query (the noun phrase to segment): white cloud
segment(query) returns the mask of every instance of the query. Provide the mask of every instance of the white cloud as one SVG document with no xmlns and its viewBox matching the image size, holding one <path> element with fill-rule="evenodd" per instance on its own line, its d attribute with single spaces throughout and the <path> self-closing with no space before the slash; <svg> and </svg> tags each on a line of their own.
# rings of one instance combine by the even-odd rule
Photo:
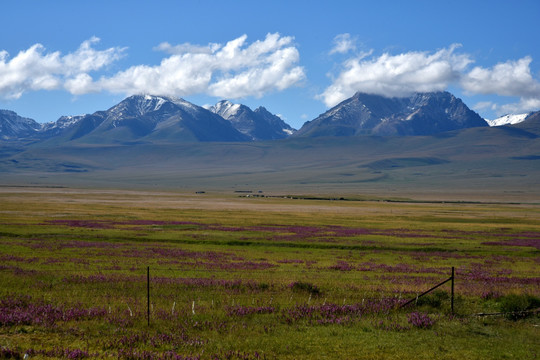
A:
<svg viewBox="0 0 540 360">
<path fill-rule="evenodd" d="M 172 45 L 167 42 L 163 42 L 153 49 L 176 55 L 181 55 L 186 53 L 190 53 L 194 54 L 198 53 L 207 54 L 211 54 L 218 49 L 221 45 L 212 43 L 207 46 L 194 45 L 189 43 L 187 43 L 176 45 Z"/>
<path fill-rule="evenodd" d="M 305 79 L 304 69 L 296 65 L 299 60 L 299 52 L 293 45 L 293 37 L 283 37 L 276 33 L 267 35 L 263 41 L 259 40 L 246 46 L 247 35 L 228 41 L 225 45 L 211 44 L 204 46 L 185 44 L 173 46 L 167 43 L 160 44 L 156 49 L 167 52 L 173 55 L 163 59 L 158 66 L 136 65 L 109 78 L 102 78 L 94 83 L 88 83 L 88 91 L 93 91 L 96 87 L 110 92 L 127 94 L 144 93 L 178 96 L 185 96 L 195 94 L 204 94 L 231 99 L 249 96 L 261 96 L 270 91 L 282 90 L 298 84 Z"/>
<path fill-rule="evenodd" d="M 472 109 L 476 111 L 490 110 L 494 110 L 494 103 L 490 101 L 481 101 L 483 102 L 479 102 L 472 106 Z"/>
<path fill-rule="evenodd" d="M 540 108 L 540 97 L 535 98 L 522 98 L 518 103 L 510 104 L 505 104 L 500 106 L 495 110 L 500 114 L 519 113 L 523 113 L 533 111 L 538 111 Z"/>
<path fill-rule="evenodd" d="M 510 114 L 518 114 L 527 113 L 533 111 L 538 111 L 540 108 L 540 98 L 521 98 L 518 102 L 503 104 L 499 104 L 492 102 L 488 102 L 477 104 L 474 108 L 475 110 L 480 111 L 486 109 L 493 111 L 499 116 Z"/>
<path fill-rule="evenodd" d="M 351 37 L 350 33 L 340 34 L 335 36 L 333 42 L 334 46 L 329 53 L 330 55 L 336 53 L 344 54 L 350 51 L 356 50 L 356 39 Z"/>
<path fill-rule="evenodd" d="M 167 52 L 170 56 L 163 58 L 160 64 L 155 66 L 135 65 L 113 75 L 93 78 L 91 73 L 101 69 L 123 56 L 125 49 L 116 47 L 100 51 L 92 47 L 100 40 L 95 37 L 83 42 L 75 52 L 63 55 L 59 52 L 47 53 L 42 45 L 37 44 L 10 59 L 6 51 L 0 51 L 0 96 L 8 98 L 19 98 L 25 91 L 40 90 L 65 89 L 75 95 L 105 91 L 129 95 L 139 93 L 148 93 L 164 95 L 181 96 L 196 94 L 204 94 L 227 98 L 239 98 L 247 96 L 261 96 L 268 92 L 285 89 L 300 83 L 305 79 L 304 69 L 297 65 L 299 61 L 299 53 L 293 43 L 294 38 L 275 34 L 267 34 L 265 39 L 246 44 L 247 36 L 243 35 L 224 44 L 195 45 L 187 43 L 174 46 L 164 41 L 154 49 Z"/>
<path fill-rule="evenodd" d="M 434 53 L 422 52 L 411 52 L 395 55 L 391 55 L 387 53 L 375 58 L 367 59 L 365 53 L 349 59 L 343 63 L 343 69 L 333 82 L 320 96 L 327 106 L 332 106 L 349 97 L 358 91 L 389 96 L 405 96 L 415 92 L 438 91 L 445 90 L 449 84 L 458 80 L 462 72 L 473 60 L 466 54 L 456 54 L 455 51 L 460 45 L 455 44 L 447 49 L 443 49 Z"/>
<path fill-rule="evenodd" d="M 97 51 L 92 48 L 92 44 L 98 43 L 100 39 L 96 37 L 92 37 L 92 38 L 83 42 L 76 52 L 68 54 L 62 58 L 63 66 L 66 66 L 66 73 L 80 74 L 98 70 L 121 58 L 126 48 L 111 48 L 101 51 Z"/>
<path fill-rule="evenodd" d="M 83 73 L 84 74 L 79 74 L 74 77 L 66 80 L 64 84 L 64 88 L 72 94 L 77 95 L 81 95 L 87 93 L 91 91 L 93 86 L 94 86 L 94 93 L 98 89 L 93 84 L 93 80 L 89 74 Z"/>
<path fill-rule="evenodd" d="M 540 99 L 540 82 L 531 75 L 530 65 L 532 58 L 528 56 L 516 61 L 509 61 L 497 64 L 491 68 L 475 67 L 467 74 L 462 77 L 461 84 L 466 91 L 476 94 L 494 94 L 508 96 L 518 96 L 524 98 L 533 98 Z"/>
<path fill-rule="evenodd" d="M 62 56 L 60 52 L 47 53 L 44 46 L 40 44 L 35 44 L 28 49 L 20 52 L 10 60 L 7 51 L 0 51 L 0 96 L 7 98 L 19 98 L 24 92 L 40 90 L 52 90 L 61 88 L 66 83 L 71 83 L 86 76 L 88 72 L 99 70 L 122 57 L 125 49 L 116 47 L 101 51 L 93 49 L 91 45 L 100 42 L 98 38 L 94 37 L 83 42 L 75 52 Z"/>
</svg>

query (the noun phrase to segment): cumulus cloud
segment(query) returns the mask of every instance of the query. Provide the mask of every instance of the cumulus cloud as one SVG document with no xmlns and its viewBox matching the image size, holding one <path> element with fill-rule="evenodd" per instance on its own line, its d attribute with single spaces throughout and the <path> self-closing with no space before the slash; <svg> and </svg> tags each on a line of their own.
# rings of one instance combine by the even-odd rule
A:
<svg viewBox="0 0 540 360">
<path fill-rule="evenodd" d="M 349 33 L 340 34 L 335 36 L 333 41 L 334 47 L 330 50 L 329 54 L 333 54 L 338 53 L 343 54 L 356 50 L 356 39 L 352 37 Z"/>
<path fill-rule="evenodd" d="M 540 97 L 540 83 L 533 78 L 530 69 L 531 57 L 528 56 L 516 61 L 508 61 L 504 63 L 500 63 L 491 68 L 475 67 L 467 74 L 464 75 L 461 82 L 464 89 L 472 93 L 485 94 L 494 94 L 510 96 L 535 97 Z"/>
<path fill-rule="evenodd" d="M 540 81 L 533 76 L 530 67 L 533 58 L 527 56 L 518 60 L 511 60 L 497 64 L 489 68 L 479 66 L 471 67 L 474 60 L 469 54 L 458 52 L 460 44 L 455 44 L 450 47 L 433 52 L 408 52 L 395 55 L 387 53 L 373 57 L 369 52 L 353 56 L 344 62 L 332 82 L 319 97 L 327 106 L 331 107 L 348 98 L 357 91 L 394 97 L 407 96 L 415 92 L 443 91 L 451 85 L 461 88 L 466 93 L 470 95 L 478 94 L 517 97 L 517 102 L 502 105 L 489 102 L 478 103 L 475 108 L 479 110 L 488 109 L 498 113 L 523 112 L 540 109 Z M 345 50 L 347 37 L 337 35 L 332 52 L 341 52 L 337 49 Z M 337 46 L 344 43 L 343 47 Z"/>
<path fill-rule="evenodd" d="M 103 50 L 95 50 L 92 45 L 99 42 L 99 38 L 93 37 L 90 40 L 84 41 L 76 51 L 62 56 L 60 52 L 47 53 L 45 47 L 40 44 L 35 44 L 28 49 L 20 52 L 14 57 L 10 59 L 7 51 L 0 51 L 0 96 L 7 98 L 18 98 L 28 91 L 51 90 L 62 88 L 67 83 L 71 84 L 89 76 L 88 72 L 99 70 L 122 57 L 125 49 L 116 47 Z"/>
<path fill-rule="evenodd" d="M 415 92 L 438 91 L 446 89 L 449 84 L 459 79 L 461 72 L 473 61 L 467 54 L 457 54 L 456 49 L 461 45 L 455 44 L 447 49 L 443 49 L 433 53 L 425 52 L 411 52 L 395 55 L 385 53 L 378 57 L 372 58 L 366 58 L 365 54 L 349 59 L 344 62 L 342 71 L 333 82 L 320 96 L 327 106 L 332 106 L 351 96 L 357 91 L 388 96 L 406 96 Z"/>
<path fill-rule="evenodd" d="M 189 43 L 174 45 L 165 42 L 160 44 L 154 49 L 168 54 L 157 66 L 135 65 L 109 76 L 92 77 L 92 72 L 102 69 L 123 55 L 125 48 L 111 48 L 103 51 L 95 50 L 92 46 L 100 40 L 94 37 L 82 43 L 75 52 L 63 56 L 59 52 L 47 53 L 42 45 L 37 44 L 10 59 L 6 51 L 0 51 L 0 96 L 11 98 L 19 98 L 25 91 L 58 89 L 63 88 L 76 95 L 105 91 L 129 95 L 139 93 L 148 93 L 164 95 L 181 96 L 196 94 L 205 94 L 225 98 L 239 98 L 247 96 L 261 96 L 268 92 L 285 89 L 300 83 L 305 79 L 304 69 L 298 65 L 299 53 L 293 43 L 293 38 L 275 33 L 267 35 L 264 39 L 248 44 L 246 34 L 223 44 L 194 45 Z"/>
<path fill-rule="evenodd" d="M 489 101 L 485 102 L 481 102 L 473 106 L 473 109 L 477 111 L 490 110 L 494 112 L 499 116 L 510 114 L 517 114 L 526 113 L 540 109 L 540 98 L 522 98 L 518 101 L 513 103 L 500 104 Z"/>
<path fill-rule="evenodd" d="M 64 88 L 72 94 L 76 95 L 80 95 L 85 94 L 89 92 L 97 92 L 98 88 L 93 82 L 93 80 L 91 76 L 85 73 L 82 73 L 70 78 L 66 80 L 64 84 Z"/>
<path fill-rule="evenodd" d="M 499 115 L 512 114 L 524 113 L 534 111 L 538 111 L 540 108 L 540 98 L 522 98 L 519 102 L 499 105 L 495 105 L 494 108 L 495 112 Z"/>
<path fill-rule="evenodd" d="M 193 94 L 204 94 L 230 99 L 252 96 L 258 97 L 275 90 L 282 90 L 298 84 L 305 79 L 304 69 L 296 64 L 299 62 L 299 52 L 293 44 L 293 38 L 276 34 L 267 34 L 264 40 L 259 40 L 247 45 L 247 36 L 243 35 L 222 45 L 213 43 L 206 46 L 183 44 L 174 46 L 167 43 L 161 44 L 155 49 L 168 52 L 171 56 L 164 58 L 158 66 L 137 65 L 120 72 L 111 77 L 101 79 L 92 83 L 87 83 L 88 92 L 98 88 L 115 93 L 133 94 L 138 93 L 148 93 L 178 96 L 185 96 Z"/>
<path fill-rule="evenodd" d="M 187 43 L 176 45 L 172 45 L 167 42 L 163 42 L 153 49 L 155 50 L 162 51 L 170 54 L 177 55 L 181 55 L 187 53 L 197 54 L 198 53 L 207 54 L 211 54 L 218 49 L 221 45 L 212 43 L 207 46 L 194 45 L 189 43 Z"/>
</svg>

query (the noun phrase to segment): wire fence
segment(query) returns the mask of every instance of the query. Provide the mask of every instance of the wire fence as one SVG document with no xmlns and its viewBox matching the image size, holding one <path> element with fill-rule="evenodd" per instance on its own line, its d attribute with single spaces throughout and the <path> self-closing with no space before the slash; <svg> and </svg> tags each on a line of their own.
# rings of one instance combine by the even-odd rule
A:
<svg viewBox="0 0 540 360">
<path fill-rule="evenodd" d="M 358 284 L 365 280 L 361 273 L 338 273 L 333 275 L 332 283 L 341 284 L 336 287 L 323 286 L 323 291 L 318 285 L 329 279 L 323 275 L 311 272 L 302 276 L 286 272 L 262 270 L 255 271 L 231 270 L 227 271 L 156 266 L 122 268 L 118 267 L 73 269 L 40 269 L 0 266 L 0 302 L 10 298 L 24 298 L 42 300 L 50 304 L 61 304 L 71 309 L 85 308 L 89 313 L 99 307 L 102 314 L 107 313 L 111 317 L 119 313 L 150 325 L 153 318 L 165 319 L 180 314 L 194 315 L 204 313 L 229 311 L 234 308 L 268 309 L 276 307 L 283 308 L 298 306 L 323 306 L 328 303 L 343 306 L 377 302 L 390 304 L 395 310 L 423 303 L 421 298 L 443 287 L 443 293 L 450 293 L 444 300 L 448 303 L 442 307 L 450 314 L 455 314 L 455 267 L 451 268 L 449 277 L 422 291 L 418 291 L 418 286 L 411 286 L 412 291 L 390 291 L 392 287 L 364 288 Z M 517 318 L 540 313 L 540 308 L 500 312 L 469 312 L 469 317 L 502 316 Z M 122 322 L 121 318 L 112 318 L 117 322 Z M 467 315 L 461 310 L 460 315 Z"/>
<path fill-rule="evenodd" d="M 53 302 L 61 302 L 74 305 L 81 304 L 101 306 L 109 311 L 128 311 L 131 316 L 144 317 L 149 326 L 153 314 L 159 311 L 193 313 L 214 309 L 235 306 L 292 306 L 296 304 L 352 304 L 390 296 L 396 299 L 396 304 L 404 306 L 410 305 L 425 295 L 451 281 L 450 302 L 450 312 L 454 314 L 454 267 L 449 278 L 424 292 L 381 292 L 381 286 L 377 289 L 362 288 L 362 281 L 366 281 L 361 273 L 339 273 L 333 275 L 332 282 L 341 285 L 336 287 L 324 286 L 324 291 L 317 285 L 328 280 L 324 275 L 311 273 L 302 276 L 285 272 L 264 270 L 253 271 L 235 270 L 224 271 L 201 269 L 148 266 L 146 268 L 134 267 L 127 268 L 77 269 L 56 269 L 6 268 L 0 269 L 0 278 L 3 285 L 0 294 L 3 297 L 14 294 L 41 298 Z"/>
</svg>

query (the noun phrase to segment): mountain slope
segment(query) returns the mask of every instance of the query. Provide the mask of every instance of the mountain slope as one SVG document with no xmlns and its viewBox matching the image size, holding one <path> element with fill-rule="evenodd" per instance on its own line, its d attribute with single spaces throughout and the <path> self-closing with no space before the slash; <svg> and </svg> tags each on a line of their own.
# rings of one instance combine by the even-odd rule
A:
<svg viewBox="0 0 540 360">
<path fill-rule="evenodd" d="M 260 107 L 253 111 L 248 107 L 244 105 L 231 103 L 230 101 L 222 100 L 215 105 L 210 107 L 209 110 L 219 115 L 230 122 L 235 129 L 248 136 L 254 141 L 261 140 L 269 140 L 282 139 L 287 137 L 295 131 L 279 117 L 270 113 L 265 108 Z"/>
<path fill-rule="evenodd" d="M 41 130 L 41 125 L 32 119 L 22 117 L 13 111 L 5 110 L 0 110 L 0 140 L 17 140 L 34 136 Z"/>
<path fill-rule="evenodd" d="M 536 111 L 536 112 L 529 113 L 528 115 L 523 121 L 516 124 L 512 125 L 513 128 L 521 129 L 535 134 L 539 137 L 540 137 L 540 111 Z"/>
<path fill-rule="evenodd" d="M 312 137 L 329 136 L 351 136 L 368 135 L 391 136 L 428 135 L 454 130 L 472 127 L 489 126 L 480 116 L 471 110 L 459 99 L 447 92 L 436 92 L 434 93 L 419 93 L 407 98 L 388 98 L 381 96 L 362 93 L 358 93 L 311 121 L 306 123 L 295 135 Z"/>
</svg>

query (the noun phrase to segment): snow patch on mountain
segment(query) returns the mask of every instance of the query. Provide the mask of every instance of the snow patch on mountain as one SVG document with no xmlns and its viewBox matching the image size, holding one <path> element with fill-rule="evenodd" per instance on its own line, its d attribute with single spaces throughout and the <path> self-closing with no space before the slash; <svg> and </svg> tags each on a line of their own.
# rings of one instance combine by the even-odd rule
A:
<svg viewBox="0 0 540 360">
<path fill-rule="evenodd" d="M 200 111 L 201 107 L 200 107 L 181 98 L 164 98 L 176 105 L 183 107 L 184 110 L 192 114 L 195 114 Z"/>
<path fill-rule="evenodd" d="M 485 119 L 489 126 L 495 126 L 510 125 L 517 124 L 522 122 L 526 119 L 529 114 L 530 113 L 525 113 L 527 114 L 511 114 L 505 115 L 496 119 L 492 120 Z"/>
<path fill-rule="evenodd" d="M 143 97 L 136 98 L 137 101 L 136 106 L 139 115 L 144 115 L 150 112 L 157 111 L 168 101 L 172 101 L 171 100 L 163 97 L 157 96 L 146 95 Z"/>
<path fill-rule="evenodd" d="M 283 128 L 282 131 L 287 134 L 290 135 L 292 135 L 295 131 L 292 129 Z"/>
</svg>

